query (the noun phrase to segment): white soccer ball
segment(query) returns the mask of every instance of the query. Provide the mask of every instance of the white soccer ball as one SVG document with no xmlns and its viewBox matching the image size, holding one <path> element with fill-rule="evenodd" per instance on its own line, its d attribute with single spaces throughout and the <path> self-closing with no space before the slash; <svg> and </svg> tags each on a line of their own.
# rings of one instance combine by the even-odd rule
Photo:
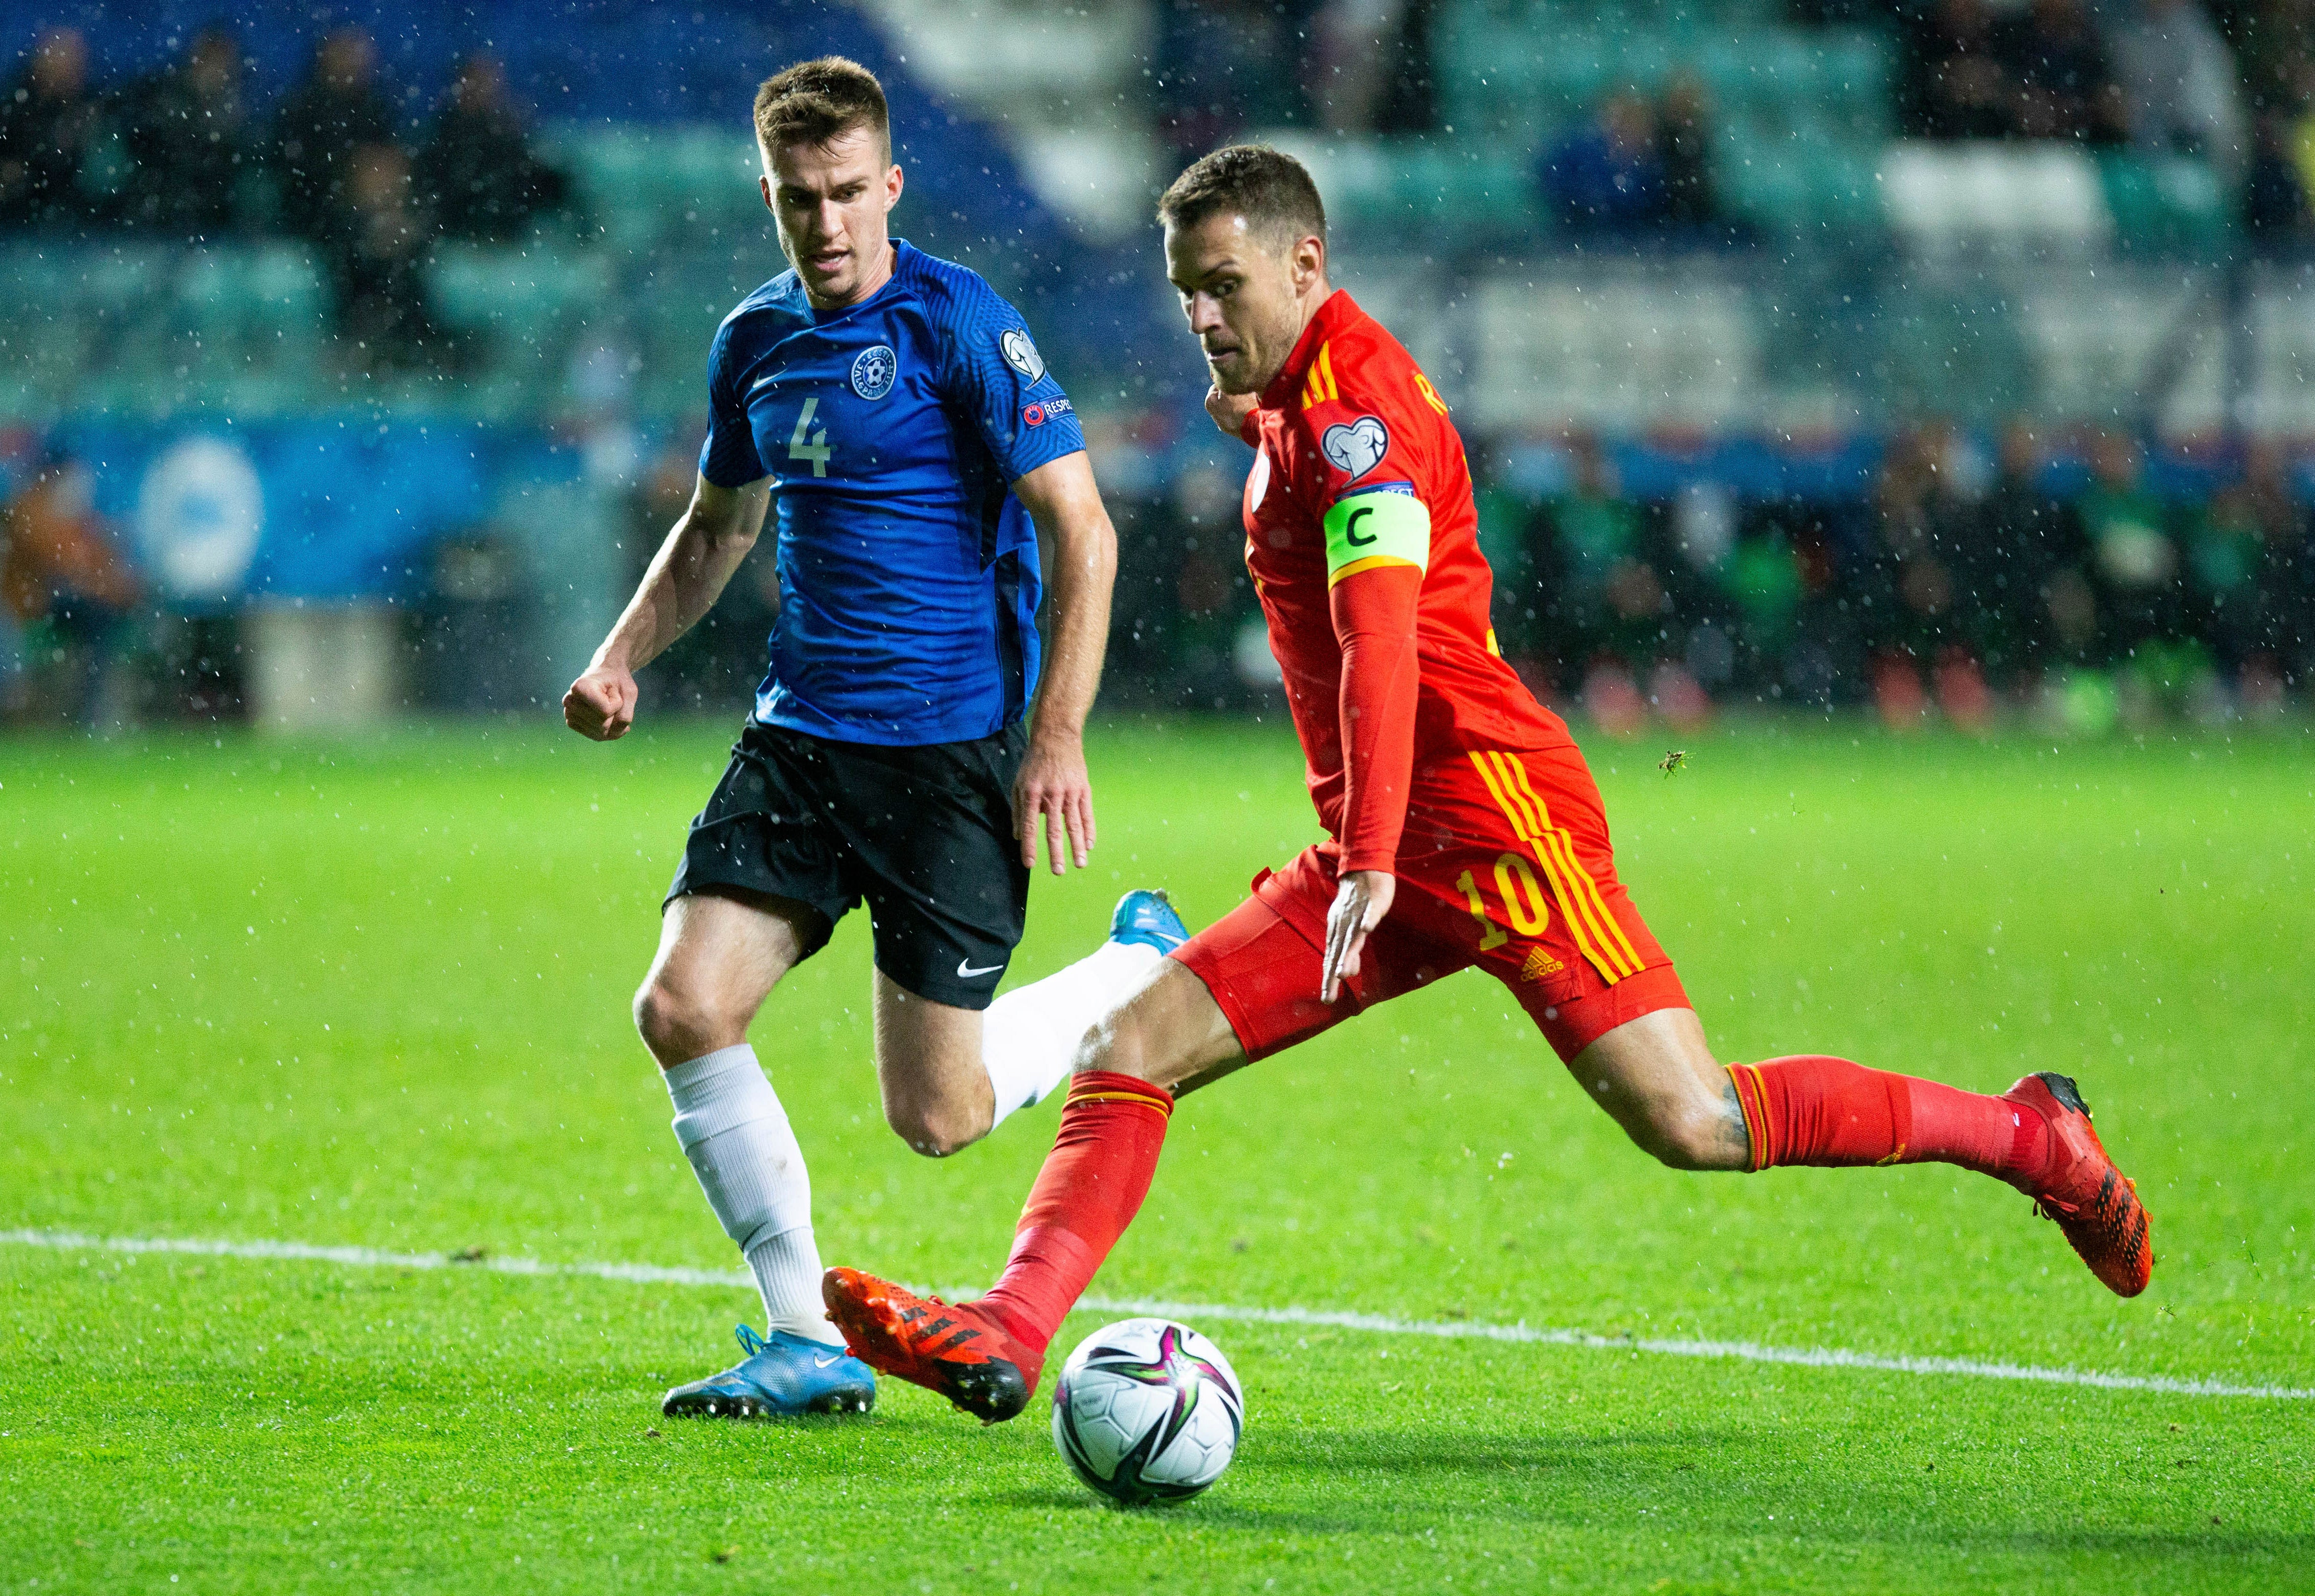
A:
<svg viewBox="0 0 2315 1596">
<path fill-rule="evenodd" d="M 1190 1498 L 1213 1484 L 1229 1465 L 1242 1430 L 1244 1404 L 1240 1383 L 1224 1355 L 1208 1338 L 1185 1326 L 1161 1318 L 1137 1317 L 1106 1326 L 1083 1341 L 1068 1360 L 1052 1391 L 1052 1427 L 1056 1446 L 1077 1476 L 1094 1490 L 1126 1504 Z"/>
</svg>

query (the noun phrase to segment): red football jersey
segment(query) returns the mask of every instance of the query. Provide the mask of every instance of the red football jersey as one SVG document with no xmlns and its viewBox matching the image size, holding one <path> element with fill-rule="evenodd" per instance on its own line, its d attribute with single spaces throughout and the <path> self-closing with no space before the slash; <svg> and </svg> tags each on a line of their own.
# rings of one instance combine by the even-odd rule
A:
<svg viewBox="0 0 2315 1596">
<path fill-rule="evenodd" d="M 1472 487 L 1464 447 L 1440 397 L 1405 348 L 1340 290 L 1317 310 L 1280 376 L 1261 395 L 1243 434 L 1258 451 L 1244 495 L 1247 566 L 1259 596 L 1308 767 L 1307 782 L 1322 822 L 1342 846 L 1342 870 L 1392 868 L 1413 767 L 1474 749 L 1527 750 L 1572 742 L 1563 721 L 1539 704 L 1496 651 L 1488 615 L 1493 575 L 1479 548 Z"/>
</svg>

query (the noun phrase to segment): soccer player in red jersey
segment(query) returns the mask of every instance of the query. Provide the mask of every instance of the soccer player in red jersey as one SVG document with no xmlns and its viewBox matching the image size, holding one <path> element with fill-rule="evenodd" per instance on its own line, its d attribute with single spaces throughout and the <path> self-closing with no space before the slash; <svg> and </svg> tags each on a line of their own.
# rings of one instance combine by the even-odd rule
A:
<svg viewBox="0 0 2315 1596">
<path fill-rule="evenodd" d="M 1246 552 L 1308 764 L 1308 786 L 1330 838 L 1255 881 L 1250 899 L 1165 959 L 1081 1043 L 1055 1147 L 1032 1191 L 1002 1279 L 979 1301 L 950 1306 L 847 1268 L 829 1271 L 823 1297 L 852 1350 L 871 1366 L 936 1390 L 987 1422 L 1016 1414 L 1035 1388 L 1048 1343 L 1146 1195 L 1175 1096 L 1415 989 L 1474 965 L 1506 984 L 1583 1086 L 1641 1147 L 1672 1166 L 1699 1171 L 1943 1161 L 1999 1177 L 2030 1195 L 2106 1285 L 2127 1298 L 2151 1277 L 2147 1214 L 2104 1150 L 2071 1080 L 2041 1073 L 1991 1096 L 1817 1055 L 1721 1065 L 1668 959 L 1617 878 L 1600 794 L 1566 725 L 1535 700 L 1495 650 L 1466 453 L 1441 396 L 1391 334 L 1327 282 L 1324 208 L 1304 168 L 1272 149 L 1235 146 L 1201 159 L 1160 201 L 1169 274 L 1212 372 L 1209 411 L 1257 451 L 1244 492 Z"/>
</svg>

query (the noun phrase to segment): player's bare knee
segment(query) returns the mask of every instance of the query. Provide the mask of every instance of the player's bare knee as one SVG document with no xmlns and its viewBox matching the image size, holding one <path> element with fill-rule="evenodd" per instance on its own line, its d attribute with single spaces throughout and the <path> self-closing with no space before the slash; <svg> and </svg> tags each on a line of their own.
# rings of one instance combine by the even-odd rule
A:
<svg viewBox="0 0 2315 1596">
<path fill-rule="evenodd" d="M 702 1056 L 723 1044 L 720 1038 L 730 1028 L 724 1017 L 656 973 L 638 989 L 634 1003 L 634 1020 L 643 1042 L 664 1068 Z"/>
<path fill-rule="evenodd" d="M 1743 1147 L 1733 1145 L 1721 1116 L 1706 1105 L 1682 1100 L 1657 1099 L 1647 1104 L 1643 1113 L 1626 1123 L 1635 1141 L 1669 1168 L 1699 1172 L 1743 1167 Z"/>
<path fill-rule="evenodd" d="M 1644 1015 L 1608 1033 L 1570 1061 L 1571 1071 L 1596 1103 L 1614 1118 L 1637 1147 L 1668 1166 L 1690 1172 L 1746 1168 L 1749 1150 L 1740 1111 L 1691 1012 L 1669 1010 Z"/>
<path fill-rule="evenodd" d="M 1710 1167 L 1710 1145 L 1702 1127 L 1698 1126 L 1690 1115 L 1674 1113 L 1649 1121 L 1648 1133 L 1642 1145 L 1663 1164 L 1673 1169 L 1694 1171 Z"/>
<path fill-rule="evenodd" d="M 887 1104 L 886 1124 L 912 1151 L 930 1158 L 949 1157 L 980 1139 L 989 1128 L 968 1104 L 939 1101 Z"/>
<path fill-rule="evenodd" d="M 632 1016 L 638 1033 L 655 1056 L 661 1054 L 662 1043 L 671 1039 L 675 1020 L 670 995 L 655 979 L 648 979 L 635 990 L 631 1007 Z"/>
<path fill-rule="evenodd" d="M 1109 1012 L 1087 1029 L 1078 1043 L 1072 1064 L 1072 1073 L 1107 1072 L 1151 1080 L 1154 1039 L 1152 1023 L 1131 1003 Z"/>
</svg>

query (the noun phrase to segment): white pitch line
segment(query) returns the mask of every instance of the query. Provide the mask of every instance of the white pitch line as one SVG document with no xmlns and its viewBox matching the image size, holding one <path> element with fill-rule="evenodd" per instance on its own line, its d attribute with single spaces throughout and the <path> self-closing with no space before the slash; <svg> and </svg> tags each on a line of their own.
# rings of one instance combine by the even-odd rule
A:
<svg viewBox="0 0 2315 1596">
<path fill-rule="evenodd" d="M 1786 1347 L 1736 1341 L 1609 1336 L 1572 1329 L 1466 1321 L 1423 1321 L 1352 1311 L 1248 1306 L 1088 1296 L 1078 1304 L 1081 1310 L 1176 1318 L 1344 1329 L 1381 1335 L 1464 1339 L 1795 1366 L 1997 1379 L 2172 1395 L 2315 1401 L 2315 1389 L 2204 1379 L 2132 1375 L 1963 1358 L 1887 1355 L 1833 1348 Z M 270 1240 L 101 1237 L 75 1232 L 22 1229 L 0 1232 L 0 1244 L 56 1250 L 200 1255 L 421 1270 L 462 1269 L 532 1277 L 586 1277 L 631 1282 L 749 1290 L 755 1284 L 749 1272 L 611 1263 L 553 1263 L 519 1257 L 483 1256 L 469 1260 L 441 1253 L 411 1253 Z"/>
<path fill-rule="evenodd" d="M 1382 1334 L 1484 1340 L 1686 1357 L 1925 1375 L 1957 1376 L 2180 1395 L 2315 1401 L 2315 1390 L 2204 1379 L 2124 1375 L 2072 1369 L 1946 1357 L 1886 1355 L 1832 1348 L 1785 1347 L 1735 1341 L 1610 1336 L 1578 1330 L 1479 1322 L 1409 1320 L 1352 1311 L 1262 1308 L 1087 1297 L 1079 1308 L 1168 1317 L 1336 1327 Z"/>
<path fill-rule="evenodd" d="M 713 1271 L 648 1265 L 599 1263 L 556 1264 L 519 1257 L 483 1256 L 466 1259 L 442 1253 L 401 1253 L 359 1246 L 322 1246 L 284 1241 L 186 1238 L 107 1237 L 71 1232 L 23 1230 L 0 1232 L 0 1245 L 19 1245 L 64 1251 L 96 1250 L 134 1254 L 175 1254 L 234 1257 L 238 1259 L 322 1262 L 360 1267 L 385 1267 L 421 1270 L 461 1267 L 524 1276 L 584 1276 L 641 1283 L 751 1288 L 754 1279 L 747 1271 Z"/>
</svg>

